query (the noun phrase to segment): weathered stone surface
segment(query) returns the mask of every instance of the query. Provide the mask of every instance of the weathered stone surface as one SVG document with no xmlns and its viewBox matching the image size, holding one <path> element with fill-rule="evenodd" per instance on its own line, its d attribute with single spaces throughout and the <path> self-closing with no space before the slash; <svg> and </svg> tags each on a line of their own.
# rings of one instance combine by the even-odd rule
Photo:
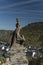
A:
<svg viewBox="0 0 43 65">
<path fill-rule="evenodd" d="M 26 47 L 25 47 L 22 45 L 15 43 L 17 44 L 13 44 L 15 45 L 11 48 L 10 54 L 11 52 L 11 56 L 10 60 L 11 58 L 11 63 L 15 64 L 16 65 L 28 65 L 28 61 L 26 57 L 26 52 L 25 54 Z"/>
<path fill-rule="evenodd" d="M 24 35 L 23 38 L 20 34 L 21 27 L 19 22 L 17 17 L 16 23 L 17 21 L 16 25 L 16 29 L 12 36 L 11 48 L 10 51 L 11 54 L 10 59 L 10 63 L 9 61 L 5 62 L 8 63 L 16 65 L 28 65 L 28 60 L 26 58 L 26 53 L 25 52 L 26 48 L 22 45 L 18 44 L 17 40 L 18 38 L 21 43 L 20 39 L 21 40 L 24 41 Z"/>
</svg>

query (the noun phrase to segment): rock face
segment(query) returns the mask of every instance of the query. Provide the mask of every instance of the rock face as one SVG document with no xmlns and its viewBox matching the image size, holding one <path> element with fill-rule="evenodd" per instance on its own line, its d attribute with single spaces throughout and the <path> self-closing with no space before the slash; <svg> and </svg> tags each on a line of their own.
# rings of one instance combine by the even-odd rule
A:
<svg viewBox="0 0 43 65">
<path fill-rule="evenodd" d="M 26 55 L 25 50 L 27 49 L 22 45 L 18 44 L 17 39 L 19 39 L 20 43 L 23 41 L 24 41 L 24 35 L 23 38 L 20 34 L 21 27 L 17 18 L 16 29 L 14 33 L 13 34 L 12 38 L 11 42 L 12 40 L 11 44 L 10 55 L 11 53 L 10 60 L 10 64 L 19 65 L 28 65 L 28 60 L 26 59 Z M 9 63 L 9 61 L 6 62 Z"/>
<path fill-rule="evenodd" d="M 17 65 L 28 65 L 28 61 L 26 57 L 26 53 L 25 52 L 26 48 L 22 45 L 16 43 L 16 45 L 15 43 L 11 50 L 10 52 L 11 54 L 10 60 L 11 58 L 11 63 Z"/>
</svg>

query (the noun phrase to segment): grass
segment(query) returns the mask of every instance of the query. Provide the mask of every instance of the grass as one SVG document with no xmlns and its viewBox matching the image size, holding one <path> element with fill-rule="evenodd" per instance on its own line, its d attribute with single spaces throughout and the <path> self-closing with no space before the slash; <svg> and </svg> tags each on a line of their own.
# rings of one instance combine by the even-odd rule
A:
<svg viewBox="0 0 43 65">
<path fill-rule="evenodd" d="M 30 56 L 27 57 L 27 58 L 29 62 L 29 65 L 43 65 L 43 57 L 39 58 L 41 57 L 37 58 L 33 58 Z"/>
</svg>

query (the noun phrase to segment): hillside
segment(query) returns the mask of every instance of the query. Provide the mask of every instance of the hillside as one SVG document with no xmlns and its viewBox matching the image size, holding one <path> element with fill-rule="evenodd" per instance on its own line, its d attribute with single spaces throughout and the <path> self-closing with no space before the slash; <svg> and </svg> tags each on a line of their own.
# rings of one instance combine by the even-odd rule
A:
<svg viewBox="0 0 43 65">
<path fill-rule="evenodd" d="M 41 46 L 39 45 L 43 46 L 43 22 L 39 22 L 41 23 L 35 23 L 29 24 L 22 29 L 22 33 L 24 34 L 26 40 L 24 44 L 25 45 L 36 45 Z M 12 38 L 13 31 L 9 30 L 0 30 L 0 41 L 4 41 L 11 42 L 11 36 Z"/>
<path fill-rule="evenodd" d="M 0 30 L 0 41 L 9 42 L 11 41 L 11 37 L 13 33 L 13 31 L 11 30 Z"/>
<path fill-rule="evenodd" d="M 43 46 L 43 22 L 40 22 L 36 23 L 29 24 L 25 27 L 22 29 L 24 30 L 22 30 L 24 35 L 26 39 L 25 45 L 36 45 L 41 46 L 39 45 Z"/>
</svg>

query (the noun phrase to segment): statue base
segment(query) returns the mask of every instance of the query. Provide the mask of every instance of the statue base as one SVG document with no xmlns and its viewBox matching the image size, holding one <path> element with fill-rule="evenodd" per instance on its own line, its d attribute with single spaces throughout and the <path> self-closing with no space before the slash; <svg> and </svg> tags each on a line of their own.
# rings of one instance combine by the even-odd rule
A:
<svg viewBox="0 0 43 65">
<path fill-rule="evenodd" d="M 25 47 L 22 45 L 16 43 L 15 45 L 14 43 L 14 47 L 13 45 L 10 51 L 11 55 L 10 59 L 12 64 L 19 65 L 28 65 L 28 61 L 26 57 L 26 52 L 25 54 L 26 47 Z"/>
</svg>

